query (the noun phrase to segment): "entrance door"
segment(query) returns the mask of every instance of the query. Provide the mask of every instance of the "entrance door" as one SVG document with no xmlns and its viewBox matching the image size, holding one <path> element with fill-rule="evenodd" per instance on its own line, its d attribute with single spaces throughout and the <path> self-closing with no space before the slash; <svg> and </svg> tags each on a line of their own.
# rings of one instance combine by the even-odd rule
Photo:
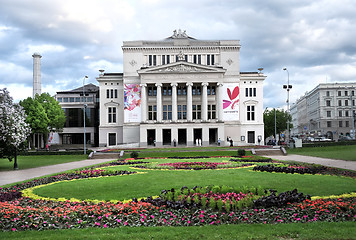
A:
<svg viewBox="0 0 356 240">
<path fill-rule="evenodd" d="M 187 130 L 185 129 L 178 129 L 178 144 L 185 145 L 187 144 Z"/>
<path fill-rule="evenodd" d="M 156 138 L 155 135 L 155 129 L 148 129 L 147 132 L 147 145 L 154 145 L 154 142 Z"/>
<path fill-rule="evenodd" d="M 196 141 L 199 140 L 197 141 L 201 143 L 202 141 L 202 129 L 194 129 L 194 140 L 193 138 L 195 146 L 197 143 Z"/>
<path fill-rule="evenodd" d="M 171 129 L 163 129 L 163 145 L 171 145 Z"/>
<path fill-rule="evenodd" d="M 209 144 L 213 144 L 217 143 L 217 130 L 216 128 L 212 128 L 210 129 L 209 130 Z"/>
<path fill-rule="evenodd" d="M 248 131 L 248 143 L 255 143 L 255 131 Z"/>
<path fill-rule="evenodd" d="M 117 145 L 116 144 L 116 133 L 109 133 L 109 146 Z"/>
</svg>

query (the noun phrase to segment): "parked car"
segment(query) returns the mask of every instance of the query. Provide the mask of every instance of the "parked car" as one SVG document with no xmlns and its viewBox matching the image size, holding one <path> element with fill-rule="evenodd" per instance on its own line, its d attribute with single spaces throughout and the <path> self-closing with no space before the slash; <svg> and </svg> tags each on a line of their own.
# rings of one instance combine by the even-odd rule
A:
<svg viewBox="0 0 356 240">
<path fill-rule="evenodd" d="M 353 139 L 349 136 L 340 136 L 338 140 L 339 141 L 352 141 Z"/>
</svg>

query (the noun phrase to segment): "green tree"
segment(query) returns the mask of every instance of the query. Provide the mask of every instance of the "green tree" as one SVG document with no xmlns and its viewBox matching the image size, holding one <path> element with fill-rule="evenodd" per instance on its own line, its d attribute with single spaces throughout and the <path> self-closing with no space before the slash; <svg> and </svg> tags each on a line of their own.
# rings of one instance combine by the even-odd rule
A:
<svg viewBox="0 0 356 240">
<path fill-rule="evenodd" d="M 48 125 L 49 129 L 55 129 L 56 131 L 60 131 L 63 129 L 66 119 L 64 111 L 61 107 L 58 101 L 55 100 L 55 98 L 50 96 L 49 93 L 43 93 L 40 95 L 36 95 L 35 100 L 36 100 L 42 105 L 46 112 L 49 121 Z"/>
<path fill-rule="evenodd" d="M 269 110 L 265 109 L 263 116 L 264 120 L 264 131 L 265 137 L 271 136 L 274 135 L 275 131 L 275 113 L 276 115 L 276 132 L 278 135 L 282 132 L 286 130 L 287 130 L 287 123 L 288 115 L 287 111 L 275 109 Z M 290 130 L 293 126 L 291 122 L 291 117 L 289 114 L 289 119 L 290 125 L 289 123 L 290 128 Z"/>
<path fill-rule="evenodd" d="M 45 138 L 45 143 L 47 140 L 47 136 L 50 131 L 54 131 L 58 132 L 62 130 L 64 126 L 66 120 L 64 111 L 56 100 L 47 93 L 43 93 L 40 95 L 36 95 L 34 99 L 30 97 L 22 101 L 20 101 L 20 105 L 24 108 L 27 115 L 26 122 L 30 125 L 32 129 L 32 133 L 40 133 L 44 134 Z"/>
<path fill-rule="evenodd" d="M 33 133 L 41 133 L 45 134 L 49 132 L 48 131 L 49 120 L 46 112 L 42 105 L 37 101 L 33 99 L 29 96 L 28 98 L 21 101 L 20 102 L 21 106 L 24 108 L 27 115 L 26 122 L 31 126 L 32 132 Z"/>
</svg>

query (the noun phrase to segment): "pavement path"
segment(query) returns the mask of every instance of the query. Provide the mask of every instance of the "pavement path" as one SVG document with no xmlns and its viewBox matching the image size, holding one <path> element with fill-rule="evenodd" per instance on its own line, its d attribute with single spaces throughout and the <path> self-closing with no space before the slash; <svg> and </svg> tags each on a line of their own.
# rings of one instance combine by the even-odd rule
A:
<svg viewBox="0 0 356 240">
<path fill-rule="evenodd" d="M 0 186 L 4 185 L 18 182 L 35 178 L 51 174 L 53 174 L 69 170 L 74 169 L 85 167 L 110 161 L 114 160 L 116 159 L 89 159 L 85 160 L 60 164 L 22 170 L 16 170 L 0 172 Z M 279 160 L 286 160 L 318 164 L 326 166 L 352 170 L 356 171 L 356 161 L 352 161 L 336 160 L 324 158 L 306 156 L 296 155 L 290 154 L 292 155 L 282 156 L 279 155 L 275 156 L 267 156 L 274 159 Z"/>
<path fill-rule="evenodd" d="M 318 164 L 330 167 L 333 167 L 345 169 L 352 170 L 356 171 L 356 161 L 350 161 L 340 160 L 330 159 L 317 157 L 298 155 L 293 154 L 289 154 L 285 156 L 281 155 L 275 156 L 267 156 L 273 159 L 280 160 L 293 161 L 311 163 Z"/>
<path fill-rule="evenodd" d="M 18 182 L 39 177 L 51 174 L 59 173 L 64 171 L 91 166 L 93 165 L 115 160 L 116 159 L 90 159 L 86 160 L 78 161 L 66 163 L 40 167 L 21 170 L 16 170 L 6 171 L 0 172 L 0 186 L 4 185 Z"/>
</svg>

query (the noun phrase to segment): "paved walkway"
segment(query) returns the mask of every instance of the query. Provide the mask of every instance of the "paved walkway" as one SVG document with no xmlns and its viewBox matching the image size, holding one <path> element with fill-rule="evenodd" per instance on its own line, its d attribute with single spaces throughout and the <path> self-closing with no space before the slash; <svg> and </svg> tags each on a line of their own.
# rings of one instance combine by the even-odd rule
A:
<svg viewBox="0 0 356 240">
<path fill-rule="evenodd" d="M 85 167 L 106 162 L 111 161 L 116 159 L 90 159 L 86 160 L 78 161 L 67 163 L 59 164 L 48 166 L 41 167 L 22 170 L 16 170 L 0 172 L 0 186 L 4 185 L 18 182 L 39 177 L 51 174 L 53 174 L 73 169 Z"/>
<path fill-rule="evenodd" d="M 73 169 L 85 167 L 106 162 L 111 161 L 116 159 L 94 159 L 90 160 L 85 160 L 67 163 L 48 166 L 29 169 L 21 170 L 14 170 L 10 171 L 0 172 L 0 186 L 4 185 L 18 182 L 39 177 L 51 174 L 53 174 Z M 337 160 L 315 157 L 296 155 L 291 154 L 286 156 L 267 156 L 274 159 L 281 160 L 287 160 L 310 163 L 319 164 L 326 166 L 335 167 L 339 168 L 352 170 L 356 171 L 356 161 L 351 161 Z"/>
<path fill-rule="evenodd" d="M 282 155 L 274 156 L 267 156 L 273 159 L 280 160 L 286 160 L 302 162 L 318 164 L 330 167 L 333 167 L 345 169 L 352 170 L 356 171 L 356 161 L 352 161 L 338 160 L 324 158 L 307 156 L 289 154 L 286 156 L 280 156 Z"/>
</svg>

